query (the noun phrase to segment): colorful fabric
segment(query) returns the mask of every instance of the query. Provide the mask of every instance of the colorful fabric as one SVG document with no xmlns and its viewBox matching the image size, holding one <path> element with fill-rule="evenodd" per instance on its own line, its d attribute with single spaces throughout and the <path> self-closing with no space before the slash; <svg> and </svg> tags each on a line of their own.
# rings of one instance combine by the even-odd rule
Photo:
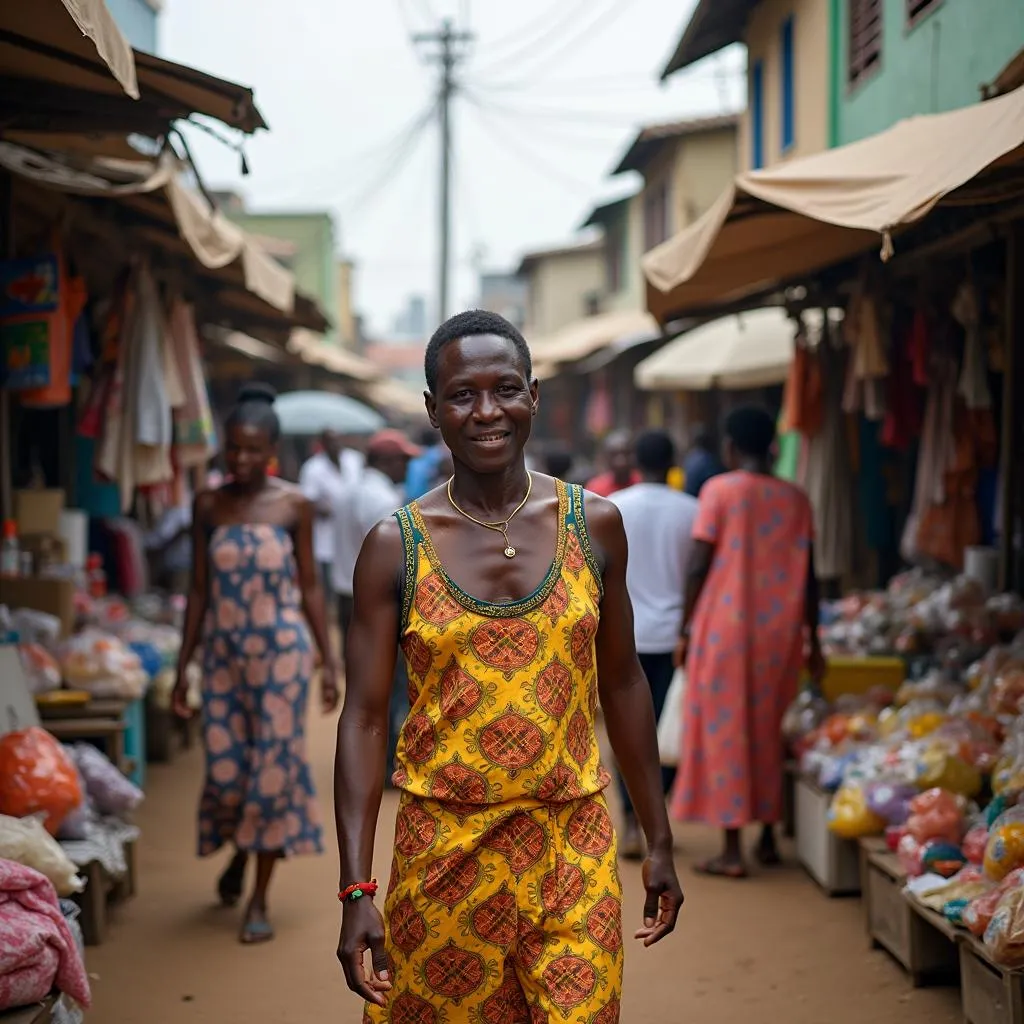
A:
<svg viewBox="0 0 1024 1024">
<path fill-rule="evenodd" d="M 622 969 L 621 902 L 613 828 L 602 793 L 610 778 L 601 762 L 594 728 L 597 699 L 595 640 L 602 587 L 586 529 L 581 488 L 558 483 L 559 531 L 554 561 L 542 584 L 521 602 L 481 602 L 463 591 L 443 570 L 416 503 L 396 513 L 405 541 L 406 560 L 402 644 L 407 662 L 411 711 L 399 738 L 394 781 L 403 791 L 396 830 L 394 867 L 384 910 L 393 989 L 385 1008 L 367 1006 L 365 1020 L 382 1024 L 537 1021 L 617 1023 Z"/>
<path fill-rule="evenodd" d="M 642 482 L 642 477 L 639 472 L 634 470 L 631 474 L 629 484 L 621 485 L 617 483 L 613 474 L 609 470 L 590 479 L 586 484 L 586 490 L 604 497 L 609 497 L 613 494 L 626 488 Z"/>
<path fill-rule="evenodd" d="M 366 1006 L 363 1024 L 456 1024 L 463 1021 L 496 1024 L 533 1021 L 614 1024 L 619 1020 L 623 956 L 620 885 L 613 825 L 603 795 L 557 804 L 525 801 L 461 809 L 403 794 L 397 820 L 392 878 L 384 908 L 392 989 L 386 1007 Z"/>
<path fill-rule="evenodd" d="M 779 740 L 782 715 L 795 694 L 802 663 L 806 581 L 813 520 L 810 504 L 804 492 L 788 482 L 748 472 L 733 472 L 711 479 L 703 489 L 693 538 L 715 546 L 714 559 L 693 617 L 687 671 L 687 696 L 680 764 L 671 806 L 675 817 L 733 829 L 755 822 L 774 823 L 781 817 L 782 744 Z"/>
<path fill-rule="evenodd" d="M 406 565 L 401 644 L 408 663 L 411 712 L 398 744 L 395 785 L 419 797 L 473 804 L 504 803 L 521 798 L 556 803 L 598 794 L 610 780 L 602 764 L 593 727 L 598 697 L 595 645 L 602 588 L 583 519 L 582 491 L 558 482 L 560 528 L 555 558 L 545 580 L 524 600 L 506 603 L 481 602 L 464 592 L 447 574 L 432 543 L 416 502 L 396 513 L 405 541 Z"/>
<path fill-rule="evenodd" d="M 203 692 L 203 718 L 206 776 L 199 812 L 199 854 L 204 857 L 232 841 L 239 850 L 291 854 L 322 853 L 322 829 L 310 770 L 306 759 L 305 714 L 313 661 L 312 643 L 301 611 L 292 541 L 285 528 L 264 524 L 234 525 L 216 528 L 209 541 L 210 609 L 207 618 Z"/>
</svg>

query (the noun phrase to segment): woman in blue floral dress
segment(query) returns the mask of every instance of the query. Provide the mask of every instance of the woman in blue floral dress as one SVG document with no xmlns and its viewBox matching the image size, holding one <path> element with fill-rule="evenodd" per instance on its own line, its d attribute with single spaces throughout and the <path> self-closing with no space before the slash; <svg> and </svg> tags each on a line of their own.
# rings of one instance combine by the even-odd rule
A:
<svg viewBox="0 0 1024 1024">
<path fill-rule="evenodd" d="M 198 853 L 204 857 L 231 843 L 236 853 L 217 884 L 221 903 L 232 907 L 241 897 L 249 856 L 256 857 L 256 879 L 240 933 L 244 943 L 262 942 L 274 937 L 267 915 L 267 893 L 275 864 L 284 856 L 322 852 L 322 829 L 305 748 L 304 722 L 315 657 L 310 628 L 323 658 L 322 691 L 324 712 L 333 711 L 338 701 L 335 663 L 327 635 L 323 596 L 312 552 L 313 508 L 299 490 L 268 475 L 280 431 L 271 389 L 253 384 L 245 388 L 226 425 L 226 452 L 230 482 L 197 496 L 193 521 L 194 564 L 173 706 L 178 714 L 187 716 L 185 669 L 203 639 L 203 718 L 206 776 L 200 803 Z"/>
</svg>

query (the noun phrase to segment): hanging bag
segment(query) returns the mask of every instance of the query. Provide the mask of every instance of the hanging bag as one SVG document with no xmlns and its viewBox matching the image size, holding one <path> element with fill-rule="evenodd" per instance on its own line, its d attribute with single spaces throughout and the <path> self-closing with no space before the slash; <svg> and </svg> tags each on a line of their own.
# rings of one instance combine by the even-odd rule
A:
<svg viewBox="0 0 1024 1024">
<path fill-rule="evenodd" d="M 677 668 L 674 673 L 658 723 L 657 736 L 660 761 L 663 766 L 677 766 L 679 759 L 683 721 L 683 710 L 686 687 L 686 676 L 684 668 Z"/>
</svg>

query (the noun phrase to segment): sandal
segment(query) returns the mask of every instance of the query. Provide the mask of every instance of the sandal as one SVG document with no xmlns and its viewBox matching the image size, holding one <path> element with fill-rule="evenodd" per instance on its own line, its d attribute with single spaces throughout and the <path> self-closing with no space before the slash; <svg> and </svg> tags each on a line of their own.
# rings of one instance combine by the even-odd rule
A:
<svg viewBox="0 0 1024 1024">
<path fill-rule="evenodd" d="M 742 863 L 726 861 L 718 857 L 695 864 L 693 869 L 698 874 L 711 877 L 718 877 L 732 879 L 742 879 L 748 877 L 747 871 Z"/>
<path fill-rule="evenodd" d="M 247 918 L 243 924 L 239 939 L 242 944 L 259 944 L 267 942 L 274 938 L 274 930 L 270 922 L 265 919 L 253 919 Z"/>
</svg>

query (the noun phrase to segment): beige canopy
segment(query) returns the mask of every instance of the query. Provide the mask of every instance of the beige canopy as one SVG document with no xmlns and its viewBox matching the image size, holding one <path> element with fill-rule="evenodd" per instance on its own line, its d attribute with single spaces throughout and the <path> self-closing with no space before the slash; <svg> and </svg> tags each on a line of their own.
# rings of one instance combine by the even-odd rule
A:
<svg viewBox="0 0 1024 1024">
<path fill-rule="evenodd" d="M 949 113 L 908 118 L 882 133 L 858 142 L 762 170 L 739 174 L 719 199 L 696 223 L 647 254 L 641 262 L 648 282 L 647 307 L 660 322 L 755 295 L 881 245 L 883 259 L 891 255 L 892 235 L 921 219 L 953 192 L 949 202 L 993 203 L 1007 197 L 1002 181 L 1007 169 L 1024 161 L 1024 88 L 1007 95 Z"/>
<path fill-rule="evenodd" d="M 725 317 L 706 323 L 679 337 L 640 363 L 634 371 L 634 382 L 642 390 L 709 390 L 717 387 L 738 390 L 784 383 L 792 361 L 797 325 L 782 308 L 773 307 Z"/>
<path fill-rule="evenodd" d="M 0 6 L 0 65 L 4 75 L 61 81 L 64 74 L 72 73 L 78 76 L 81 85 L 83 71 L 93 70 L 93 78 L 114 78 L 124 93 L 135 99 L 140 97 L 132 48 L 119 29 L 103 0 L 8 0 Z"/>
<path fill-rule="evenodd" d="M 602 313 L 575 321 L 547 336 L 529 343 L 536 373 L 539 379 L 544 379 L 554 374 L 559 366 L 580 360 L 614 343 L 628 339 L 641 339 L 646 336 L 656 337 L 661 333 L 658 324 L 650 314 L 632 310 Z"/>
<path fill-rule="evenodd" d="M 334 373 L 362 382 L 378 381 L 383 375 L 384 371 L 368 360 L 335 344 L 328 343 L 312 332 L 302 329 L 296 329 L 289 338 L 288 348 L 308 364 L 322 367 Z"/>
</svg>

